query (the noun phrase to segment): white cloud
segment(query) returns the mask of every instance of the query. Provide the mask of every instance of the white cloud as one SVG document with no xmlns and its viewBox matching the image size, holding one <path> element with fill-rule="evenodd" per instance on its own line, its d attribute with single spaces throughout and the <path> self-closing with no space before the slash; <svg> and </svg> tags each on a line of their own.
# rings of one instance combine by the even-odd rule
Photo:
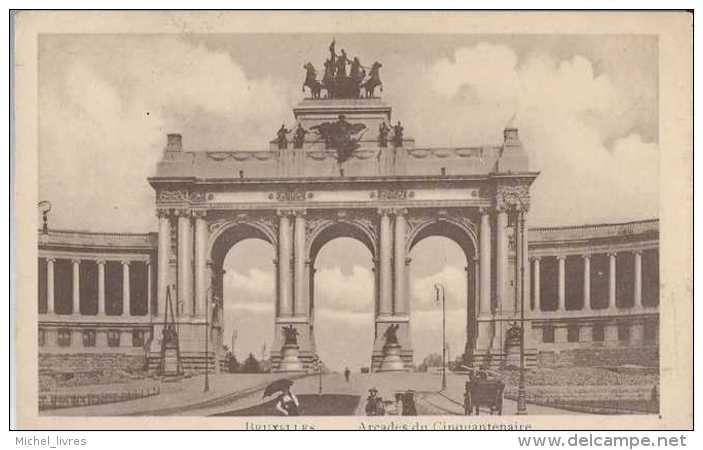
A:
<svg viewBox="0 0 703 450">
<path fill-rule="evenodd" d="M 445 266 L 439 272 L 423 277 L 412 279 L 412 310 L 441 310 L 441 306 L 436 304 L 434 287 L 435 283 L 441 283 L 445 289 L 445 300 L 447 310 L 466 309 L 467 276 L 465 271 L 455 266 Z"/>
<path fill-rule="evenodd" d="M 43 46 L 40 88 L 40 198 L 52 201 L 51 226 L 106 231 L 142 231 L 154 229 L 153 190 L 145 181 L 152 175 L 165 143 L 165 133 L 182 132 L 185 148 L 193 150 L 216 149 L 255 145 L 264 149 L 271 133 L 271 121 L 288 117 L 294 91 L 278 80 L 249 78 L 238 63 L 226 53 L 189 43 L 174 37 L 155 37 L 148 40 L 121 36 L 75 42 L 55 40 Z"/>
<path fill-rule="evenodd" d="M 252 268 L 245 273 L 229 270 L 224 275 L 224 280 L 225 298 L 230 299 L 235 303 L 254 302 L 265 302 L 270 303 L 274 301 L 275 287 L 275 281 L 273 271 L 266 271 L 256 268 Z"/>
<path fill-rule="evenodd" d="M 339 267 L 320 269 L 315 276 L 315 284 L 316 288 L 315 303 L 318 308 L 331 308 L 354 312 L 362 312 L 373 310 L 374 294 L 374 276 L 370 270 L 354 264 L 351 275 L 344 274 Z"/>
<path fill-rule="evenodd" d="M 454 142 L 477 138 L 479 142 L 500 142 L 500 132 L 514 114 L 523 143 L 530 156 L 531 169 L 542 172 L 532 190 L 533 204 L 531 214 L 532 224 L 553 225 L 624 220 L 653 217 L 658 215 L 658 147 L 655 143 L 642 141 L 640 135 L 631 132 L 633 127 L 631 110 L 638 107 L 640 99 L 629 91 L 616 88 L 606 73 L 596 75 L 592 62 L 580 55 L 560 61 L 543 54 L 532 54 L 519 64 L 515 52 L 507 46 L 482 43 L 470 48 L 457 49 L 452 59 L 440 59 L 425 73 L 438 96 L 439 106 L 432 109 L 433 138 Z"/>
</svg>

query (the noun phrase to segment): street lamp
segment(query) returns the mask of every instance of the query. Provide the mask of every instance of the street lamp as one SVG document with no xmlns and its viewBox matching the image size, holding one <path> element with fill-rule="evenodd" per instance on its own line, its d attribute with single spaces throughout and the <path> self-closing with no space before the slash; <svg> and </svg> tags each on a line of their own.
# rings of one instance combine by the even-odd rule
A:
<svg viewBox="0 0 703 450">
<path fill-rule="evenodd" d="M 444 286 L 440 283 L 435 283 L 434 286 L 436 297 L 436 302 L 439 303 L 440 299 L 439 295 L 441 289 L 442 317 L 442 371 L 441 390 L 445 390 L 447 386 L 446 379 L 446 319 L 445 296 L 445 290 Z"/>
<path fill-rule="evenodd" d="M 525 330 L 524 299 L 525 286 L 524 285 L 524 260 L 526 249 L 524 245 L 525 239 L 524 240 L 525 205 L 521 198 L 513 193 L 507 195 L 518 201 L 510 203 L 509 211 L 514 214 L 515 234 L 515 240 L 516 262 L 519 266 L 520 279 L 518 281 L 520 288 L 520 366 L 518 390 L 517 401 L 517 415 L 523 415 L 527 414 L 526 394 L 525 385 Z M 506 200 L 504 195 L 504 201 Z"/>
</svg>

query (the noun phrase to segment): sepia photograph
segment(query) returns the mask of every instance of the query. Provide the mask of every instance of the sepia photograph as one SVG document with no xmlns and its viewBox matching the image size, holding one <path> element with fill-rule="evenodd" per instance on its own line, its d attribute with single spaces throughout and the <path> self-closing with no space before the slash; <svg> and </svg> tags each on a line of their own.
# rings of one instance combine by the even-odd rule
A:
<svg viewBox="0 0 703 450">
<path fill-rule="evenodd" d="M 50 12 L 18 12 L 16 65 L 32 59 L 33 68 L 14 101 L 32 105 L 25 116 L 32 138 L 15 149 L 32 185 L 16 216 L 26 224 L 17 297 L 15 353 L 19 351 L 16 400 L 25 424 L 40 428 L 172 428 L 158 419 L 176 417 L 212 428 L 265 428 L 264 423 L 307 423 L 320 428 L 355 429 L 414 420 L 420 429 L 471 429 L 478 420 L 530 424 L 536 428 L 667 428 L 692 426 L 692 180 L 690 122 L 674 120 L 672 103 L 691 120 L 691 22 L 685 13 L 603 13 L 602 31 L 556 13 L 539 18 L 543 31 L 522 14 L 459 13 L 435 16 L 394 12 L 365 16 L 315 12 Z M 662 64 L 673 52 L 682 69 L 673 75 Z M 128 427 L 110 418 L 133 418 Z M 510 18 L 517 26 L 497 31 Z"/>
</svg>

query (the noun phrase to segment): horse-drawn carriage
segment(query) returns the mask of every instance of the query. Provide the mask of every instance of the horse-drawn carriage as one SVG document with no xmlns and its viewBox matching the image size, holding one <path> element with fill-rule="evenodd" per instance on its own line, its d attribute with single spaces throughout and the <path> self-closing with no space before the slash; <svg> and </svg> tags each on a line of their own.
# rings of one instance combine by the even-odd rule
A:
<svg viewBox="0 0 703 450">
<path fill-rule="evenodd" d="M 498 379 L 490 379 L 483 377 L 473 377 L 471 380 L 466 382 L 464 405 L 466 415 L 470 415 L 475 411 L 475 415 L 479 415 L 479 407 L 488 407 L 492 416 L 495 413 L 502 416 L 503 396 L 505 386 L 504 382 Z"/>
</svg>

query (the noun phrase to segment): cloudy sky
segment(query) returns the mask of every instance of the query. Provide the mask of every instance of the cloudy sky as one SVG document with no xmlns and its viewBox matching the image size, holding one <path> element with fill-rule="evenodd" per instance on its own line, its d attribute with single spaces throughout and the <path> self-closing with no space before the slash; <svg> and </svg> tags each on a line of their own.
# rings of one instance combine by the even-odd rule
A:
<svg viewBox="0 0 703 450">
<path fill-rule="evenodd" d="M 652 218 L 658 215 L 658 54 L 655 36 L 506 35 L 336 35 L 337 45 L 369 66 L 375 60 L 383 62 L 384 100 L 392 105 L 394 120 L 400 120 L 418 145 L 429 146 L 500 143 L 503 128 L 513 117 L 530 157 L 531 169 L 541 172 L 532 189 L 531 225 L 562 225 Z M 332 35 L 219 34 L 215 35 L 41 35 L 39 43 L 39 153 L 40 198 L 52 201 L 51 226 L 57 228 L 139 232 L 155 230 L 153 192 L 146 182 L 160 156 L 168 132 L 181 132 L 187 150 L 264 149 L 282 122 L 293 125 L 292 108 L 302 97 L 303 63 L 310 61 L 320 68 Z M 358 347 L 367 346 L 372 325 L 370 256 L 363 246 L 350 240 L 335 240 L 323 249 L 317 262 L 318 338 L 338 332 L 368 340 Z M 457 245 L 440 240 L 432 245 L 422 242 L 413 252 L 413 335 L 420 358 L 439 345 L 436 329 L 440 317 L 430 300 L 432 283 L 440 278 L 447 284 L 453 306 L 451 349 L 463 346 L 464 258 Z M 256 329 L 271 328 L 273 284 L 272 250 L 260 242 L 242 242 L 228 256 L 227 294 L 228 328 L 237 327 L 242 351 L 259 351 L 266 338 L 256 334 Z M 368 352 L 365 348 L 348 365 L 365 365 Z M 254 249 L 260 257 L 243 264 L 240 256 Z M 342 365 L 343 357 L 330 348 L 326 358 Z"/>
</svg>

